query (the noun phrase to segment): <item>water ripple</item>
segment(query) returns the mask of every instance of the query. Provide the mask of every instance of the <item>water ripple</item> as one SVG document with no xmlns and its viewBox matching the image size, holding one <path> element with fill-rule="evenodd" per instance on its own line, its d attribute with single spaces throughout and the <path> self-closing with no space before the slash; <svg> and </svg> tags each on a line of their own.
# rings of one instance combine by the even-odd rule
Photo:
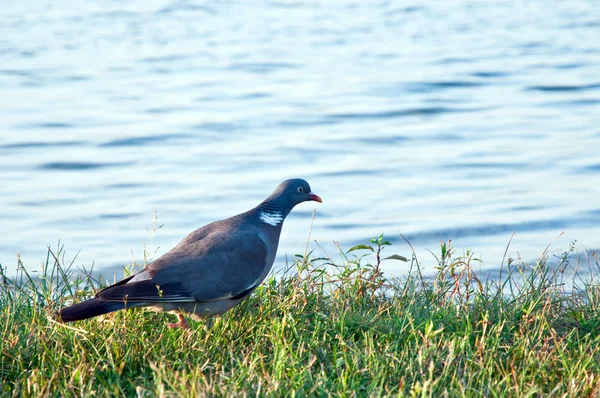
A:
<svg viewBox="0 0 600 398">
<path fill-rule="evenodd" d="M 271 62 L 269 63 L 236 63 L 232 64 L 227 68 L 230 70 L 239 70 L 256 74 L 265 74 L 273 72 L 278 70 L 285 69 L 297 69 L 299 66 L 289 63 L 277 63 Z"/>
<path fill-rule="evenodd" d="M 193 59 L 195 55 L 185 54 L 169 54 L 171 55 L 158 56 L 146 57 L 139 60 L 139 62 L 152 64 L 157 63 L 161 63 L 165 62 L 166 63 L 186 60 Z"/>
<path fill-rule="evenodd" d="M 587 165 L 583 167 L 579 168 L 576 174 L 578 174 L 582 172 L 585 173 L 596 173 L 600 172 L 600 164 L 590 164 L 592 165 Z"/>
<path fill-rule="evenodd" d="M 480 87 L 486 84 L 485 83 L 472 81 L 440 81 L 436 82 L 419 82 L 411 83 L 407 84 L 407 90 L 410 92 L 426 92 L 435 91 L 443 89 L 469 88 Z"/>
<path fill-rule="evenodd" d="M 515 229 L 519 232 L 527 232 L 541 230 L 549 230 L 560 231 L 565 229 L 568 225 L 572 224 L 573 220 L 563 219 L 556 219 L 552 220 L 543 220 L 526 222 L 511 224 L 489 224 L 459 228 L 451 228 L 408 234 L 404 235 L 411 243 L 428 242 L 432 242 L 437 240 L 458 239 L 467 237 L 478 236 L 478 237 L 485 236 L 504 235 L 509 236 Z"/>
<path fill-rule="evenodd" d="M 184 12 L 188 13 L 193 12 L 198 12 L 211 15 L 215 15 L 216 11 L 206 6 L 203 6 L 182 1 L 174 1 L 174 2 L 164 7 L 157 11 L 157 15 L 164 14 L 168 14 L 180 12 Z"/>
<path fill-rule="evenodd" d="M 141 213 L 108 213 L 106 214 L 102 214 L 98 215 L 98 218 L 103 219 L 123 219 L 127 218 L 138 217 L 142 215 Z"/>
<path fill-rule="evenodd" d="M 144 113 L 151 114 L 158 114 L 156 115 L 164 114 L 168 114 L 180 112 L 195 109 L 191 107 L 157 107 L 155 108 L 148 108 L 143 111 Z"/>
<path fill-rule="evenodd" d="M 118 162 L 106 163 L 84 162 L 50 162 L 41 164 L 38 168 L 43 170 L 66 171 L 79 171 L 95 169 L 102 168 L 113 167 L 128 166 L 133 164 L 135 162 Z"/>
<path fill-rule="evenodd" d="M 147 184 L 139 183 L 116 183 L 114 184 L 109 184 L 104 186 L 105 188 L 110 189 L 131 189 L 140 188 L 146 186 L 147 186 Z"/>
<path fill-rule="evenodd" d="M 226 122 L 207 122 L 205 123 L 196 124 L 190 127 L 195 130 L 209 131 L 218 132 L 229 132 L 237 130 L 240 127 L 234 123 Z"/>
<path fill-rule="evenodd" d="M 523 162 L 467 162 L 463 163 L 452 163 L 444 165 L 445 168 L 455 168 L 464 169 L 462 168 L 471 169 L 521 169 L 531 166 L 527 163 Z"/>
<path fill-rule="evenodd" d="M 589 98 L 585 99 L 576 99 L 565 101 L 546 101 L 538 105 L 545 107 L 549 107 L 553 108 L 562 107 L 578 107 L 582 106 L 584 107 L 600 105 L 600 98 Z"/>
<path fill-rule="evenodd" d="M 325 177 L 337 177 L 346 176 L 344 177 L 353 176 L 370 176 L 379 174 L 382 170 L 380 169 L 374 170 L 358 169 L 353 170 L 345 170 L 339 171 L 323 172 L 315 173 L 316 176 Z"/>
<path fill-rule="evenodd" d="M 398 118 L 412 116 L 430 116 L 449 113 L 454 113 L 473 112 L 486 110 L 492 108 L 467 108 L 445 107 L 424 107 L 420 108 L 417 108 L 401 110 L 395 110 L 378 112 L 352 113 L 340 113 L 327 115 L 329 117 L 335 119 L 344 119 L 348 120 L 363 119 L 383 119 Z"/>
<path fill-rule="evenodd" d="M 27 207 L 36 207 L 55 206 L 59 205 L 72 204 L 76 202 L 76 200 L 72 198 L 64 198 L 60 199 L 49 199 L 39 200 L 25 201 L 18 203 L 21 205 Z"/>
<path fill-rule="evenodd" d="M 191 135 L 185 134 L 164 134 L 160 135 L 145 136 L 135 137 L 131 137 L 119 139 L 116 139 L 100 144 L 100 146 L 105 147 L 114 147 L 137 146 L 143 146 L 161 142 L 165 142 L 183 139 L 192 137 Z"/>
<path fill-rule="evenodd" d="M 478 72 L 475 72 L 471 73 L 471 76 L 481 78 L 493 78 L 510 76 L 511 74 L 510 72 L 504 71 L 482 71 Z"/>
<path fill-rule="evenodd" d="M 330 120 L 323 118 L 314 118 L 316 119 L 294 120 L 284 120 L 276 122 L 276 126 L 281 127 L 303 127 L 318 126 L 322 126 L 336 124 L 336 120 Z"/>
<path fill-rule="evenodd" d="M 39 123 L 25 124 L 18 126 L 25 129 L 32 129 L 36 128 L 47 129 L 69 129 L 75 127 L 75 125 L 71 123 L 65 122 L 41 122 Z"/>
<path fill-rule="evenodd" d="M 413 139 L 407 136 L 396 135 L 394 136 L 379 136 L 360 138 L 356 139 L 357 142 L 368 144 L 376 145 L 380 145 L 397 144 L 405 142 Z"/>
<path fill-rule="evenodd" d="M 22 149 L 37 148 L 60 147 L 79 146 L 87 144 L 85 141 L 73 141 L 51 142 L 45 142 L 38 141 L 34 142 L 20 142 L 8 144 L 0 145 L 0 149 Z"/>
<path fill-rule="evenodd" d="M 528 90 L 546 92 L 568 92 L 577 91 L 594 90 L 600 88 L 600 83 L 592 83 L 594 84 L 578 85 L 546 85 L 530 86 L 526 88 Z"/>
</svg>

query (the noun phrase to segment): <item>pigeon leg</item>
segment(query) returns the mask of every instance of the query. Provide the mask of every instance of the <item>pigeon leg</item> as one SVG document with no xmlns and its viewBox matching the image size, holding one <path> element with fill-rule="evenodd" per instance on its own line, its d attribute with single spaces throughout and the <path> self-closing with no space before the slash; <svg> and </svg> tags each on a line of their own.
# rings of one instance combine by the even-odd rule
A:
<svg viewBox="0 0 600 398">
<path fill-rule="evenodd" d="M 204 328 L 206 331 L 210 331 L 212 328 L 214 324 L 214 318 L 209 318 L 207 319 L 206 319 L 204 324 Z"/>
<path fill-rule="evenodd" d="M 168 324 L 168 327 L 171 328 L 176 328 L 189 329 L 189 327 L 184 316 L 182 314 L 178 313 L 177 315 L 178 319 L 178 322 Z"/>
</svg>

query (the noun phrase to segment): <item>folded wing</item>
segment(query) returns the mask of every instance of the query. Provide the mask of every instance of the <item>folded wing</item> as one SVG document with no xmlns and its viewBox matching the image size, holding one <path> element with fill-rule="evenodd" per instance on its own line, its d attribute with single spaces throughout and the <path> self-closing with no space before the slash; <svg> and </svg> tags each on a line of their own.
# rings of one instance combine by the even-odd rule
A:
<svg viewBox="0 0 600 398">
<path fill-rule="evenodd" d="M 172 250 L 156 260 L 141 272 L 103 290 L 96 295 L 107 301 L 123 301 L 131 303 L 180 302 L 204 302 L 243 297 L 251 292 L 260 282 L 270 264 L 267 264 L 267 249 L 265 243 L 254 230 L 224 233 L 226 232 L 214 227 L 212 232 L 197 234 L 193 233 Z"/>
</svg>

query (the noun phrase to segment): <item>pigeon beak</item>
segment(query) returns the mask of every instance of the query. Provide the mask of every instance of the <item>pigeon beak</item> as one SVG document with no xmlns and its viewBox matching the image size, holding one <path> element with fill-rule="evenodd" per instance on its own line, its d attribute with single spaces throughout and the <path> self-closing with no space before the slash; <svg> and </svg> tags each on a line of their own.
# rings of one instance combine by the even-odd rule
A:
<svg viewBox="0 0 600 398">
<path fill-rule="evenodd" d="M 315 201 L 321 203 L 322 203 L 322 198 L 317 195 L 311 192 L 309 192 L 308 195 L 310 199 L 309 200 Z"/>
</svg>

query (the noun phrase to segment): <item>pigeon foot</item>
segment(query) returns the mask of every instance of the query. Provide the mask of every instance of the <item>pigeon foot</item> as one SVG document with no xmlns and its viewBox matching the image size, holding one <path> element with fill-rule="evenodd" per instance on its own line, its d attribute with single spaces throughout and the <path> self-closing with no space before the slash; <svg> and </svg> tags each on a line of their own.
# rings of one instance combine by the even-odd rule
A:
<svg viewBox="0 0 600 398">
<path fill-rule="evenodd" d="M 178 328 L 185 329 L 189 329 L 189 327 L 184 316 L 181 314 L 177 314 L 178 320 L 178 322 L 168 324 L 168 327 L 172 329 Z"/>
</svg>

